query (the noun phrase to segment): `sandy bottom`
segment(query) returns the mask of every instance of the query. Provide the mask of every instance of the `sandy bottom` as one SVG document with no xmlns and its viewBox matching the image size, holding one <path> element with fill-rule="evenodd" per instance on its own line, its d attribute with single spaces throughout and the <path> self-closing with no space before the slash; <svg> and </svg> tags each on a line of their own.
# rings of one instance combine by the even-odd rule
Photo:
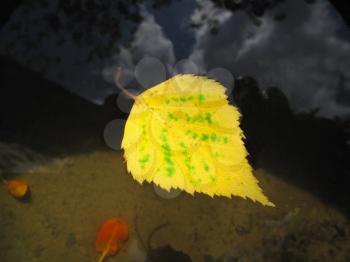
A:
<svg viewBox="0 0 350 262">
<path fill-rule="evenodd" d="M 126 172 L 121 153 L 105 150 L 83 155 L 76 155 L 60 159 L 55 159 L 44 165 L 33 168 L 21 176 L 29 182 L 32 196 L 30 202 L 23 203 L 11 197 L 3 187 L 0 191 L 0 245 L 1 261 L 31 262 L 36 261 L 97 261 L 99 256 L 95 249 L 95 240 L 98 229 L 110 217 L 120 217 L 129 224 L 130 236 L 125 249 L 114 256 L 108 258 L 104 261 L 144 261 L 147 253 L 135 231 L 135 217 L 137 216 L 137 231 L 145 242 L 153 229 L 163 223 L 169 222 L 168 226 L 155 233 L 151 243 L 154 248 L 169 244 L 174 249 L 188 254 L 194 261 L 350 261 L 350 228 L 348 219 L 336 210 L 324 204 L 312 195 L 261 170 L 257 170 L 255 174 L 265 192 L 277 207 L 271 208 L 239 198 L 212 198 L 199 194 L 193 196 L 183 193 L 172 199 L 163 198 L 151 184 L 140 185 Z"/>
</svg>

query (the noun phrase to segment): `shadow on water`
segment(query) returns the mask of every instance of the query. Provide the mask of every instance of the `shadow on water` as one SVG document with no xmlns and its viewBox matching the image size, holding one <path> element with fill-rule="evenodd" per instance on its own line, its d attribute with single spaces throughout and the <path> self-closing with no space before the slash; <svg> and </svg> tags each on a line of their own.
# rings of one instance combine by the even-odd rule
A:
<svg viewBox="0 0 350 262">
<path fill-rule="evenodd" d="M 20 66 L 6 57 L 0 57 L 0 61 L 1 77 L 3 85 L 0 98 L 0 133 L 1 141 L 17 144 L 27 147 L 49 157 L 55 157 L 70 154 L 89 152 L 105 146 L 103 139 L 103 131 L 106 124 L 111 120 L 117 118 L 124 118 L 125 114 L 121 113 L 115 105 L 110 102 L 103 106 L 96 105 L 65 90 L 51 82 L 44 79 L 40 75 Z"/>
<path fill-rule="evenodd" d="M 265 92 L 260 91 L 257 81 L 250 77 L 242 77 L 236 81 L 232 97 L 242 113 L 241 125 L 246 137 L 246 145 L 250 155 L 250 161 L 254 168 L 263 168 L 269 170 L 273 174 L 311 192 L 350 216 L 349 204 L 350 196 L 348 189 L 350 182 L 349 164 L 350 152 L 348 144 L 349 138 L 349 122 L 337 119 L 329 119 L 317 116 L 317 110 L 304 113 L 294 113 L 291 109 L 286 95 L 277 87 L 267 88 Z"/>
</svg>

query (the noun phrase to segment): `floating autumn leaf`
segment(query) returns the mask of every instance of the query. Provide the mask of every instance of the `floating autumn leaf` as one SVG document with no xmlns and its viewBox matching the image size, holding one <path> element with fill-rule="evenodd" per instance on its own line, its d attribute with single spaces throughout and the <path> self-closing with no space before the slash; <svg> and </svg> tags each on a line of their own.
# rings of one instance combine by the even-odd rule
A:
<svg viewBox="0 0 350 262">
<path fill-rule="evenodd" d="M 98 261 L 98 262 L 102 262 L 107 255 L 114 255 L 122 248 L 124 243 L 128 238 L 128 225 L 120 219 L 116 218 L 111 218 L 104 223 L 100 229 L 97 235 L 96 242 L 96 251 L 103 252 Z"/>
<path fill-rule="evenodd" d="M 186 75 L 178 75 L 145 91 L 136 97 L 128 94 L 134 98 L 135 102 L 126 123 L 122 145 L 124 156 L 127 161 L 127 168 L 134 178 L 141 184 L 145 181 L 154 183 L 166 190 L 175 189 L 180 189 L 192 194 L 199 192 L 213 196 L 215 195 L 229 197 L 233 195 L 257 201 L 264 205 L 274 206 L 263 193 L 252 173 L 252 169 L 246 158 L 248 154 L 243 141 L 244 136 L 239 124 L 240 114 L 236 107 L 229 104 L 224 87 L 217 82 L 202 76 Z"/>
<path fill-rule="evenodd" d="M 25 197 L 29 190 L 29 188 L 28 184 L 25 180 L 21 179 L 17 179 L 7 180 L 3 179 L 3 181 L 9 193 L 13 196 L 20 199 Z"/>
</svg>

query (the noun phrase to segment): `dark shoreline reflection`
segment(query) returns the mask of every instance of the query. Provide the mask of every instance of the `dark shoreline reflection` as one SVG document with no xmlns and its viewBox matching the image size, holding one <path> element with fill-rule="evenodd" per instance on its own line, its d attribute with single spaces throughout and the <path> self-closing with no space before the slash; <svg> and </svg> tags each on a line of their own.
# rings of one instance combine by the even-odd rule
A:
<svg viewBox="0 0 350 262">
<path fill-rule="evenodd" d="M 294 113 L 290 108 L 288 99 L 278 87 L 267 88 L 265 92 L 260 91 L 257 81 L 251 77 L 243 77 L 236 80 L 235 87 L 233 91 L 233 99 L 242 112 L 241 125 L 246 137 L 246 145 L 250 155 L 250 161 L 254 168 L 263 168 L 270 171 L 273 175 L 278 176 L 309 191 L 338 208 L 349 216 L 350 212 L 349 202 L 350 196 L 348 189 L 350 182 L 350 149 L 348 144 L 350 125 L 349 121 L 337 119 L 329 119 L 317 116 L 317 110 L 303 113 Z"/>
</svg>

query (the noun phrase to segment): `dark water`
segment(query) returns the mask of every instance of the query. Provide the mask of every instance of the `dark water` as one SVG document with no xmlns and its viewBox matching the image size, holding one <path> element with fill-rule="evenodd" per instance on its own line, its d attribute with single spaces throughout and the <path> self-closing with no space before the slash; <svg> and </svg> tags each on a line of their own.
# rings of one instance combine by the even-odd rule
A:
<svg viewBox="0 0 350 262">
<path fill-rule="evenodd" d="M 125 249 L 106 261 L 242 261 L 350 261 L 349 191 L 350 177 L 349 161 L 350 101 L 350 47 L 349 16 L 342 17 L 329 1 L 286 0 L 282 1 L 170 1 L 47 1 L 16 3 L 2 12 L 0 39 L 2 89 L 0 99 L 0 171 L 6 180 L 17 176 L 27 178 L 31 187 L 31 199 L 24 203 L 12 199 L 5 190 L 0 190 L 0 249 L 5 261 L 98 261 L 94 243 L 98 227 L 111 216 L 124 218 L 129 225 L 130 237 Z M 239 198 L 213 198 L 200 194 L 194 196 L 181 192 L 166 193 L 150 184 L 139 185 L 127 172 L 120 147 L 125 122 L 133 102 L 117 90 L 114 79 L 117 66 L 121 67 L 121 82 L 129 90 L 137 94 L 179 73 L 204 75 L 217 80 L 226 87 L 229 99 L 242 113 L 241 125 L 250 162 L 263 190 L 278 207 L 270 208 Z"/>
</svg>

